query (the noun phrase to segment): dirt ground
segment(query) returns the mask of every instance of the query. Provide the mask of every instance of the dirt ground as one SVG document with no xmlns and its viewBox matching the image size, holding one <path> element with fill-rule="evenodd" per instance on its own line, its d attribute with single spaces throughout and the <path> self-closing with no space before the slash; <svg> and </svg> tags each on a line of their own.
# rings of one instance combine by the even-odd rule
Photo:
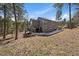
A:
<svg viewBox="0 0 79 59">
<path fill-rule="evenodd" d="M 27 55 L 34 56 L 38 56 L 36 55 L 41 56 L 79 56 L 79 28 L 74 28 L 76 29 L 63 29 L 65 30 L 61 32 L 54 35 L 48 36 L 36 36 L 25 38 L 23 38 L 23 33 L 19 33 L 19 37 L 18 40 L 10 39 L 9 38 L 10 41 L 5 44 L 1 44 L 0 47 L 0 55 L 4 55 L 17 56 L 29 56 Z M 1 41 L 4 43 L 9 40 L 5 40 L 7 41 Z"/>
</svg>

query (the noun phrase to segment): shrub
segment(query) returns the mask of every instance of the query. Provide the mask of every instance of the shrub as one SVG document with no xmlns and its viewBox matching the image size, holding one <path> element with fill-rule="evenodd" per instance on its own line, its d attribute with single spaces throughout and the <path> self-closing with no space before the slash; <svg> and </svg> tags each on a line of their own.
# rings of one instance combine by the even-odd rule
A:
<svg viewBox="0 0 79 59">
<path fill-rule="evenodd" d="M 69 23 L 68 21 L 67 26 L 68 28 L 72 28 L 71 29 L 76 27 L 76 24 L 73 22 Z"/>
</svg>

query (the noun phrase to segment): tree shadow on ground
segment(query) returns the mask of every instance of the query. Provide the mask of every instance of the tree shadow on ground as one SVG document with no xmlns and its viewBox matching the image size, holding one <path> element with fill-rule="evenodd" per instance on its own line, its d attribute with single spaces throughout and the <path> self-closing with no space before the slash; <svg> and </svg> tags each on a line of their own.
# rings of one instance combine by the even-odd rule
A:
<svg viewBox="0 0 79 59">
<path fill-rule="evenodd" d="M 8 37 L 10 38 L 2 39 L 4 38 L 0 39 L 0 45 L 4 45 L 10 43 L 12 41 L 13 37 Z"/>
<path fill-rule="evenodd" d="M 35 37 L 37 35 L 26 35 L 28 36 L 24 35 L 23 34 L 23 38 Z"/>
<path fill-rule="evenodd" d="M 5 39 L 1 38 L 0 41 L 2 41 L 9 40 L 13 38 L 14 37 L 10 37 Z"/>
</svg>

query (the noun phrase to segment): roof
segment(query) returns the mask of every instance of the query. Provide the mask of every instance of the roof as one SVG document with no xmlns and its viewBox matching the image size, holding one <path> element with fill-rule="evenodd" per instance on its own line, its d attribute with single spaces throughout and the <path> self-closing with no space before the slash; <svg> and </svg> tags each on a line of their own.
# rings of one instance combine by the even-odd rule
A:
<svg viewBox="0 0 79 59">
<path fill-rule="evenodd" d="M 58 22 L 47 19 L 42 17 L 38 17 L 37 21 L 38 20 L 40 20 L 49 21 L 58 23 Z"/>
</svg>

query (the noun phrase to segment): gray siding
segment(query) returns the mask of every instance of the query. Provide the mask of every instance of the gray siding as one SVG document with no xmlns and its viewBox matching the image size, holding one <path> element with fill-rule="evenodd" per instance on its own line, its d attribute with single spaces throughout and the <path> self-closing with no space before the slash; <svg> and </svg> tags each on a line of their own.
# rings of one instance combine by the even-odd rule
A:
<svg viewBox="0 0 79 59">
<path fill-rule="evenodd" d="M 31 31 L 35 32 L 37 28 L 41 28 L 42 32 L 51 32 L 56 29 L 58 28 L 58 23 L 54 21 L 49 20 L 42 18 L 37 18 L 39 19 L 35 20 L 33 18 L 31 26 Z"/>
</svg>

